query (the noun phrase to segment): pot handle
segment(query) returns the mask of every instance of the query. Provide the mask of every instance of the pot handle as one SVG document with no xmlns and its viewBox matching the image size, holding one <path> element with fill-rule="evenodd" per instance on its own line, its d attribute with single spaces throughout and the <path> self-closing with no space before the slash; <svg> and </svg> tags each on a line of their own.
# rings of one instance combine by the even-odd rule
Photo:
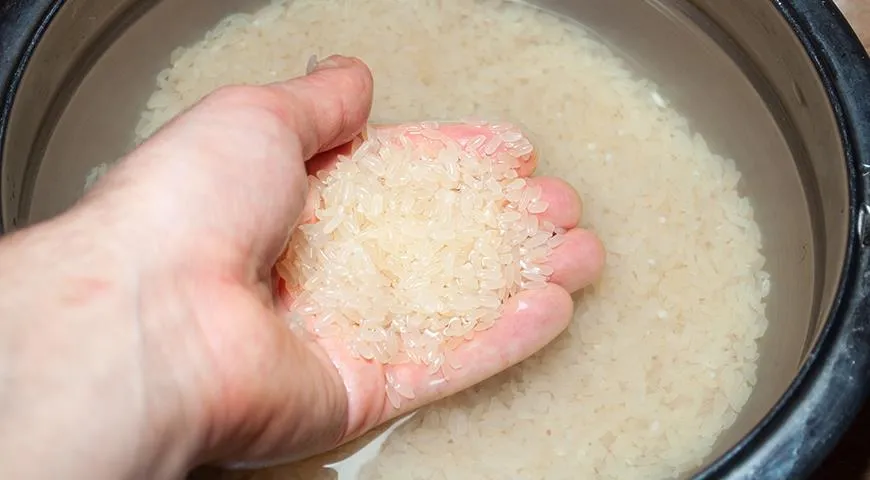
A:
<svg viewBox="0 0 870 480">
<path fill-rule="evenodd" d="M 870 393 L 870 58 L 845 19 L 831 0 L 776 0 L 775 3 L 809 53 L 823 82 L 843 136 L 842 141 L 849 169 L 850 197 L 850 228 L 847 263 L 844 267 L 841 292 L 835 301 L 830 318 L 792 385 L 770 414 L 739 444 L 696 478 L 708 479 L 793 479 L 809 477 L 834 448 L 860 411 Z"/>
</svg>

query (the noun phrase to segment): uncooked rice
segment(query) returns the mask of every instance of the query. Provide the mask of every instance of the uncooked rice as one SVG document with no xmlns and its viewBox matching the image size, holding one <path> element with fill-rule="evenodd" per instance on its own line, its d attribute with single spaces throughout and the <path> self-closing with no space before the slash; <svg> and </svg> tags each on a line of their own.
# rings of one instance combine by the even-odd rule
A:
<svg viewBox="0 0 870 480">
<path fill-rule="evenodd" d="M 480 331 L 490 329 L 501 316 L 505 302 L 521 291 L 545 287 L 554 267 L 545 264 L 554 246 L 562 242 L 561 229 L 537 216 L 548 209 L 541 187 L 517 176 L 524 163 L 534 161 L 531 142 L 513 125 L 458 122 L 443 126 L 431 121 L 380 129 L 370 128 L 366 139 L 349 157 L 339 156 L 335 167 L 308 178 L 314 201 L 314 217 L 294 230 L 284 256 L 276 265 L 292 296 L 290 324 L 301 336 L 311 333 L 322 338 L 341 337 L 354 357 L 392 365 L 411 363 L 425 366 L 431 375 L 462 368 L 458 361 L 449 359 L 452 351 Z M 394 408 L 399 408 L 403 398 L 414 399 L 416 394 L 410 386 L 396 384 L 388 373 L 385 383 L 387 397 Z"/>
<path fill-rule="evenodd" d="M 199 43 L 173 52 L 170 67 L 159 75 L 155 91 L 136 131 L 140 140 L 214 88 L 231 83 L 263 83 L 300 75 L 312 53 L 321 58 L 333 53 L 361 56 L 372 69 L 376 80 L 373 122 L 390 123 L 423 119 L 498 118 L 520 122 L 533 136 L 541 160 L 538 173 L 566 178 L 584 198 L 584 224 L 599 234 L 608 250 L 607 268 L 599 282 L 576 298 L 576 316 L 567 331 L 539 354 L 481 385 L 424 409 L 390 436 L 378 458 L 364 469 L 363 478 L 416 479 L 493 478 L 601 479 L 670 478 L 699 466 L 721 431 L 731 425 L 750 394 L 756 379 L 757 344 L 767 325 L 763 299 L 770 287 L 751 203 L 736 192 L 740 176 L 733 161 L 712 153 L 701 135 L 691 132 L 686 119 L 656 95 L 656 86 L 636 76 L 618 56 L 580 26 L 532 8 L 488 0 L 369 0 L 363 1 L 281 0 L 253 15 L 235 15 L 224 20 Z M 255 478 L 334 478 L 333 473 L 317 471 L 329 459 L 317 458 L 301 464 L 271 469 Z M 345 453 L 361 446 L 359 441 L 340 450 Z"/>
</svg>

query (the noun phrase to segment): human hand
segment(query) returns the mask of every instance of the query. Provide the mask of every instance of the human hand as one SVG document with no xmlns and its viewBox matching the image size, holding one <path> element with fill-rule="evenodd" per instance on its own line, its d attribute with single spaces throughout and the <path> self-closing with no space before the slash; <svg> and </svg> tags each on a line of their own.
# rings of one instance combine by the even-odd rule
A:
<svg viewBox="0 0 870 480">
<path fill-rule="evenodd" d="M 369 131 L 387 144 L 414 146 L 433 159 L 447 147 L 438 137 L 454 145 L 478 145 L 488 159 L 503 161 L 518 155 L 516 172 L 532 191 L 540 191 L 549 208 L 537 215 L 540 224 L 565 230 L 548 262 L 553 271 L 552 282 L 541 290 L 524 290 L 506 302 L 496 326 L 473 333 L 473 340 L 447 337 L 452 347 L 426 354 L 427 347 L 417 347 L 418 364 L 407 359 L 407 352 L 399 351 L 400 360 L 388 362 L 391 340 L 360 341 L 341 332 L 346 318 L 361 318 L 359 330 L 380 329 L 380 322 L 366 323 L 370 301 L 381 303 L 380 310 L 387 311 L 397 300 L 376 300 L 382 295 L 393 295 L 414 305 L 417 289 L 384 291 L 377 286 L 403 271 L 406 279 L 433 260 L 427 252 L 467 249 L 449 241 L 420 239 L 413 235 L 404 240 L 383 240 L 390 228 L 372 218 L 370 197 L 378 197 L 395 212 L 387 225 L 402 225 L 396 219 L 415 221 L 414 208 L 430 208 L 449 219 L 459 211 L 443 208 L 425 198 L 414 204 L 400 192 L 395 199 L 378 187 L 379 181 L 359 187 L 366 195 L 349 208 L 361 220 L 347 220 L 348 231 L 357 231 L 362 243 L 346 244 L 347 238 L 340 235 L 334 250 L 316 248 L 303 256 L 337 255 L 362 249 L 382 270 L 380 274 L 354 272 L 368 272 L 367 262 L 353 255 L 330 276 L 329 272 L 299 279 L 297 253 L 313 247 L 293 241 L 278 265 L 281 276 L 278 290 L 289 310 L 311 308 L 315 291 L 303 288 L 302 283 L 327 281 L 333 290 L 344 284 L 367 285 L 358 291 L 345 291 L 330 299 L 330 294 L 320 298 L 340 311 L 319 308 L 320 315 L 293 314 L 297 321 L 305 321 L 309 334 L 340 372 L 349 393 L 349 427 L 345 438 L 354 438 L 374 426 L 477 383 L 519 361 L 549 342 L 566 324 L 554 319 L 570 319 L 572 307 L 568 294 L 598 276 L 604 256 L 599 244 L 591 233 L 576 228 L 580 215 L 579 198 L 567 184 L 550 177 L 530 177 L 537 165 L 537 151 L 518 148 L 524 142 L 517 127 L 501 122 L 497 125 L 475 122 L 431 122 L 370 126 Z M 308 161 L 308 170 L 325 180 L 323 173 L 336 168 L 336 150 Z M 301 223 L 316 222 L 312 205 L 331 211 L 330 204 L 321 204 L 320 188 L 311 188 Z M 414 337 L 414 327 L 386 327 L 384 331 L 400 345 Z M 347 161 L 369 165 L 371 158 L 351 155 L 362 139 L 340 149 Z M 394 175 L 405 177 L 415 175 L 409 171 L 395 170 Z M 332 192 L 342 191 L 347 185 L 332 183 Z M 433 272 L 437 284 L 451 281 Z M 410 319 L 398 314 L 394 320 L 402 324 Z M 497 139 L 503 135 L 512 135 L 510 144 Z M 372 320 L 382 319 L 385 314 L 372 312 Z M 320 225 L 329 223 L 329 214 L 325 212 Z M 467 229 L 458 218 L 454 229 Z M 322 181 L 311 178 L 314 184 L 324 186 Z M 461 202 L 456 201 L 454 209 L 461 209 Z M 380 246 L 381 241 L 389 241 L 389 246 Z M 363 280 L 358 275 L 375 277 Z M 338 317 L 338 322 L 323 317 Z M 367 152 L 377 147 L 365 146 Z M 439 176 L 437 168 L 430 173 Z"/>
<path fill-rule="evenodd" d="M 123 359 L 112 388 L 142 394 L 146 408 L 129 414 L 142 416 L 128 423 L 132 431 L 111 430 L 112 442 L 130 455 L 131 470 L 175 452 L 188 467 L 203 462 L 294 460 L 335 447 L 398 415 L 472 385 L 528 357 L 562 332 L 572 316 L 571 293 L 594 281 L 602 268 L 604 251 L 595 236 L 577 227 L 581 215 L 580 200 L 570 187 L 556 179 L 535 177 L 551 207 L 542 215 L 569 232 L 548 261 L 555 271 L 547 288 L 522 293 L 513 299 L 498 323 L 459 348 L 458 355 L 464 366 L 449 382 L 433 382 L 428 375 L 409 366 L 401 376 L 415 385 L 416 398 L 395 411 L 385 397 L 382 367 L 350 357 L 336 341 L 306 341 L 292 334 L 283 320 L 283 305 L 274 295 L 272 272 L 293 226 L 301 220 L 307 195 L 306 160 L 330 163 L 323 153 L 349 143 L 364 127 L 371 107 L 372 77 L 361 61 L 332 56 L 306 77 L 263 87 L 229 87 L 214 93 L 177 118 L 133 152 L 95 186 L 81 202 L 58 222 L 65 228 L 43 228 L 43 237 L 68 235 L 70 231 L 93 231 L 99 245 L 86 268 L 99 273 L 101 262 L 113 261 L 109 281 L 124 285 L 130 302 L 114 302 L 70 335 L 91 336 L 81 345 L 97 346 Z M 91 408 L 124 413 L 125 404 L 94 397 Z M 52 353 L 58 362 L 75 362 L 77 346 Z M 106 303 L 106 297 L 89 293 L 88 303 Z M 110 321 L 114 332 L 123 329 L 112 338 L 101 328 Z M 50 296 L 41 303 L 70 301 Z M 175 444 L 160 445 L 169 436 Z"/>
</svg>

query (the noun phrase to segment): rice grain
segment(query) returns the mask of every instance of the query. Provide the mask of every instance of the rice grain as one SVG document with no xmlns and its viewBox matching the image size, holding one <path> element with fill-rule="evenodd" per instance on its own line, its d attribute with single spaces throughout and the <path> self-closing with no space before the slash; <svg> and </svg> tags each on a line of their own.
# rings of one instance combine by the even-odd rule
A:
<svg viewBox="0 0 870 480">
<path fill-rule="evenodd" d="M 298 313 L 296 329 L 312 324 L 314 333 L 349 332 L 345 340 L 359 358 L 395 365 L 397 358 L 423 364 L 431 375 L 442 369 L 446 348 L 459 346 L 450 339 L 467 338 L 494 325 L 506 301 L 523 290 L 545 286 L 549 276 L 537 264 L 549 255 L 548 241 L 559 236 L 552 231 L 538 231 L 534 214 L 546 211 L 546 203 L 536 200 L 542 193 L 541 186 L 532 186 L 506 175 L 507 171 L 491 168 L 500 157 L 506 164 L 519 165 L 495 154 L 501 145 L 496 128 L 466 126 L 472 139 L 489 136 L 483 151 L 460 163 L 460 145 L 440 130 L 438 122 L 424 122 L 414 126 L 404 126 L 395 133 L 369 131 L 369 138 L 349 157 L 340 158 L 332 171 L 311 184 L 315 194 L 315 220 L 296 229 L 277 269 L 294 299 L 289 308 Z M 400 389 L 387 378 L 388 396 L 394 406 L 400 401 L 393 393 L 409 399 L 408 385 Z M 506 198 L 505 192 L 521 192 L 520 202 L 532 200 L 534 208 L 526 211 L 521 204 Z M 366 215 L 366 211 L 380 213 L 383 204 L 402 207 L 390 209 L 390 215 Z M 515 265 L 529 265 L 519 278 L 512 273 Z M 424 139 L 409 141 L 409 132 L 420 130 Z M 499 133 L 510 126 L 499 124 Z M 379 286 L 360 290 L 359 285 Z"/>
</svg>

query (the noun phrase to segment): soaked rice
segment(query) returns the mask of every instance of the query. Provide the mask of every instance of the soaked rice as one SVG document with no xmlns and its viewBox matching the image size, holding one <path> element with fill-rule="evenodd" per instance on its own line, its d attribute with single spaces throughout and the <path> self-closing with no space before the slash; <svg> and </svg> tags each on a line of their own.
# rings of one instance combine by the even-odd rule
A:
<svg viewBox="0 0 870 480">
<path fill-rule="evenodd" d="M 309 177 L 314 216 L 295 229 L 277 268 L 289 297 L 289 326 L 302 336 L 311 333 L 322 338 L 341 338 L 353 356 L 387 365 L 414 364 L 426 366 L 430 375 L 448 376 L 462 364 L 451 358 L 456 348 L 497 323 L 508 300 L 522 291 L 544 288 L 554 269 L 546 263 L 553 249 L 563 241 L 564 230 L 537 216 L 550 206 L 542 197 L 542 188 L 518 177 L 524 166 L 534 165 L 533 146 L 516 127 L 502 123 L 455 123 L 440 125 L 433 121 L 369 130 L 366 140 L 349 156 L 339 155 L 335 167 Z M 385 379 L 387 398 L 395 408 L 416 395 L 410 385 L 397 383 L 389 372 Z"/>
<path fill-rule="evenodd" d="M 733 161 L 711 153 L 702 137 L 689 131 L 686 119 L 669 107 L 649 82 L 635 76 L 619 57 L 577 25 L 531 8 L 492 1 L 442 0 L 368 0 L 364 1 L 282 0 L 252 15 L 232 15 L 197 44 L 172 53 L 172 66 L 159 75 L 157 87 L 136 131 L 140 140 L 214 88 L 231 83 L 263 83 L 303 74 L 309 56 L 358 55 L 373 69 L 376 84 L 373 121 L 387 123 L 428 118 L 456 119 L 472 116 L 518 121 L 533 134 L 541 155 L 539 174 L 559 176 L 572 183 L 585 200 L 584 225 L 597 231 L 608 249 L 608 265 L 601 280 L 577 299 L 575 317 L 568 331 L 538 355 L 484 384 L 425 409 L 391 435 L 379 456 L 364 469 L 363 478 L 407 479 L 504 478 L 669 478 L 698 466 L 721 431 L 731 425 L 753 388 L 758 355 L 756 341 L 766 330 L 763 298 L 770 290 L 750 201 L 737 195 L 739 176 Z M 324 460 L 320 459 L 259 473 L 257 478 L 335 478 L 314 473 Z"/>
</svg>

